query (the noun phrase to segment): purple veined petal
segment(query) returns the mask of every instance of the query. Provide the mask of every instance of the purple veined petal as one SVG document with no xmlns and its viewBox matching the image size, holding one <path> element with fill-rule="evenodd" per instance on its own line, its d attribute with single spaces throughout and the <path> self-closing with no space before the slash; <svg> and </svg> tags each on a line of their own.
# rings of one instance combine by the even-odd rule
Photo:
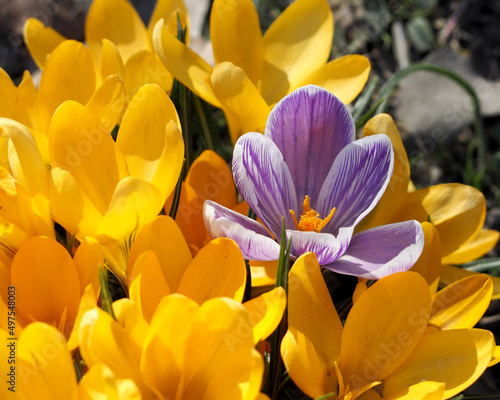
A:
<svg viewBox="0 0 500 400">
<path fill-rule="evenodd" d="M 292 242 L 290 252 L 293 256 L 298 257 L 303 254 L 309 252 L 314 252 L 320 265 L 329 264 L 338 259 L 346 251 L 353 232 L 353 228 L 342 228 L 338 237 L 328 233 L 320 233 L 309 231 L 286 230 L 287 240 Z"/>
<path fill-rule="evenodd" d="M 247 217 L 237 213 L 214 202 L 206 200 L 204 204 L 203 213 L 205 225 L 209 233 L 213 238 L 222 237 L 233 239 L 238 245 L 245 259 L 264 261 L 270 261 L 279 259 L 280 246 L 271 236 L 264 226 L 253 220 Z"/>
<path fill-rule="evenodd" d="M 414 220 L 376 227 L 356 234 L 353 237 L 348 249 L 339 259 L 325 267 L 335 272 L 347 275 L 352 275 L 366 279 L 379 279 L 385 276 L 398 272 L 406 271 L 411 268 L 421 255 L 424 244 L 424 235 L 420 223 Z"/>
<path fill-rule="evenodd" d="M 333 162 L 341 150 L 355 139 L 355 125 L 350 113 L 342 102 L 331 93 L 318 86 L 309 85 L 296 90 L 285 97 L 272 109 L 266 125 L 265 134 L 276 144 L 289 168 L 296 190 L 299 206 L 303 202 L 305 195 L 309 195 L 313 209 L 324 180 L 327 176 Z"/>
<path fill-rule="evenodd" d="M 329 232 L 336 235 L 339 227 L 354 226 L 375 207 L 383 194 L 392 176 L 394 161 L 393 148 L 390 140 L 386 135 L 380 134 L 363 138 L 355 141 L 344 148 L 335 160 L 318 197 L 316 210 L 322 219 L 329 214 L 332 208 L 336 207 L 335 214 L 329 223 L 323 228 L 323 232 Z"/>
<path fill-rule="evenodd" d="M 289 210 L 297 210 L 297 199 L 293 181 L 288 168 L 279 150 L 271 140 L 260 133 L 250 132 L 239 138 L 234 148 L 232 168 L 235 182 L 238 190 L 250 207 L 280 242 L 282 226 L 282 217 L 285 217 L 285 227 L 292 230 L 295 226 Z"/>
</svg>

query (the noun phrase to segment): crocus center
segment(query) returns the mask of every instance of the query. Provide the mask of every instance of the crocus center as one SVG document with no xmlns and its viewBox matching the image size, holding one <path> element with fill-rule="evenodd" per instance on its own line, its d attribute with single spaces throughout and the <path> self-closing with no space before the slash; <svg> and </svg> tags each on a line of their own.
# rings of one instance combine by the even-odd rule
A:
<svg viewBox="0 0 500 400">
<path fill-rule="evenodd" d="M 290 213 L 294 221 L 297 230 L 304 231 L 312 231 L 319 232 L 326 226 L 333 216 L 335 212 L 336 208 L 334 207 L 326 218 L 321 219 L 319 213 L 310 207 L 310 199 L 308 195 L 306 195 L 303 204 L 303 212 L 298 222 L 293 210 L 289 210 Z"/>
</svg>

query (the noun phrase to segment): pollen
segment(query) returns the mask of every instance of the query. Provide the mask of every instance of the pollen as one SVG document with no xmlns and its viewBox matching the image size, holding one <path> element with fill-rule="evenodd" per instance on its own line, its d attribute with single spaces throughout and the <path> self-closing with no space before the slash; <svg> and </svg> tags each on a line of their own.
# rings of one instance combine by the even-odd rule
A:
<svg viewBox="0 0 500 400">
<path fill-rule="evenodd" d="M 306 195 L 303 204 L 303 212 L 298 222 L 293 210 L 289 210 L 290 213 L 294 221 L 297 230 L 304 231 L 314 231 L 319 233 L 328 223 L 332 218 L 335 212 L 336 208 L 334 207 L 326 218 L 321 219 L 319 213 L 310 207 L 310 199 L 308 195 Z"/>
</svg>

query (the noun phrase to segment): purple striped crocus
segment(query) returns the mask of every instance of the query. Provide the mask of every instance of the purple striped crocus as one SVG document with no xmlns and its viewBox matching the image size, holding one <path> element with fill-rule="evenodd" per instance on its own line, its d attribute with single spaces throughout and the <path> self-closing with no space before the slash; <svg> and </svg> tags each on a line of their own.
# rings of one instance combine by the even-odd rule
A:
<svg viewBox="0 0 500 400">
<path fill-rule="evenodd" d="M 208 231 L 214 237 L 229 237 L 237 242 L 245 258 L 253 260 L 268 261 L 278 259 L 281 238 L 282 222 L 284 218 L 287 238 L 291 239 L 291 253 L 295 258 L 307 252 L 314 252 L 320 265 L 338 273 L 373 279 L 409 269 L 421 254 L 424 240 L 421 225 L 413 220 L 374 228 L 354 234 L 355 227 L 375 206 L 386 189 L 393 171 L 394 156 L 390 139 L 382 134 L 355 140 L 355 124 L 345 105 L 332 94 L 319 87 L 310 85 L 298 89 L 282 99 L 270 113 L 264 134 L 251 132 L 241 136 L 235 145 L 232 164 L 234 179 L 238 190 L 264 225 L 208 200 L 204 204 L 204 218 Z"/>
</svg>

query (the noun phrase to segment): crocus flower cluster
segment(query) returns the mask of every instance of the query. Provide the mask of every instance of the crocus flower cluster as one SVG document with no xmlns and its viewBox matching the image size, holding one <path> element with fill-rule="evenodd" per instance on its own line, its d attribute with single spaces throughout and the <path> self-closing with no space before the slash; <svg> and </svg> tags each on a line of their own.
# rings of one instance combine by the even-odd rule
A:
<svg viewBox="0 0 500 400">
<path fill-rule="evenodd" d="M 500 361 L 500 350 L 491 331 L 474 327 L 500 292 L 499 278 L 460 269 L 459 265 L 481 257 L 495 245 L 500 233 L 483 228 L 486 202 L 481 192 L 463 184 L 442 184 L 418 190 L 412 187 L 408 159 L 396 125 L 388 114 L 378 114 L 367 122 L 360 136 L 347 104 L 360 93 L 369 75 L 369 60 L 356 54 L 329 61 L 334 22 L 327 0 L 295 0 L 263 34 L 252 0 L 214 0 L 209 19 L 215 66 L 210 65 L 189 48 L 189 17 L 183 0 L 159 0 L 147 27 L 127 0 L 93 0 L 86 21 L 86 44 L 65 38 L 33 17 L 25 22 L 25 44 L 42 73 L 38 85 L 26 71 L 18 85 L 0 68 L 0 349 L 1 399 L 126 399 L 195 399 L 264 400 L 295 397 L 372 400 L 449 399 L 470 386 L 489 367 Z M 217 107 L 230 135 L 207 118 Z"/>
</svg>

